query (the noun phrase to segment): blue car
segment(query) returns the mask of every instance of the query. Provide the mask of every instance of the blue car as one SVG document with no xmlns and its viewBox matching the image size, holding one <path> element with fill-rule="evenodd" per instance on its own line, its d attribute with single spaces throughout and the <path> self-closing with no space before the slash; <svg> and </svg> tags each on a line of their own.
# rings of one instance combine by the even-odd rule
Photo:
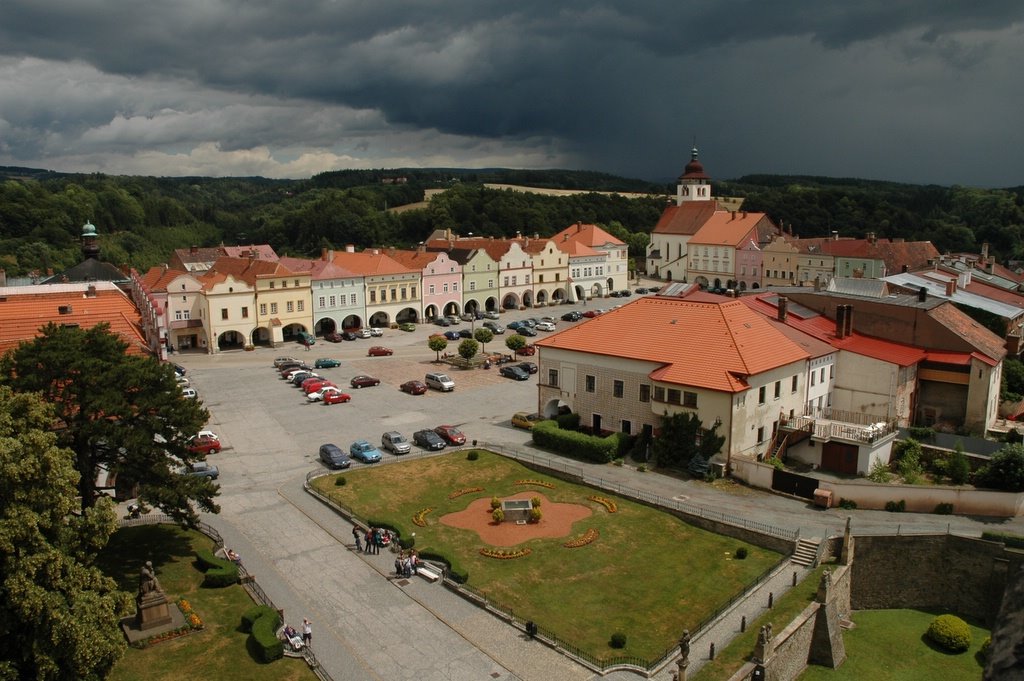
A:
<svg viewBox="0 0 1024 681">
<path fill-rule="evenodd" d="M 381 461 L 382 457 L 381 452 L 375 447 L 365 440 L 356 440 L 350 447 L 350 456 L 354 459 L 358 460 L 364 463 L 372 463 Z"/>
<path fill-rule="evenodd" d="M 457 341 L 460 337 L 459 332 L 455 331 L 447 331 L 443 334 L 447 340 L 452 341 Z"/>
</svg>

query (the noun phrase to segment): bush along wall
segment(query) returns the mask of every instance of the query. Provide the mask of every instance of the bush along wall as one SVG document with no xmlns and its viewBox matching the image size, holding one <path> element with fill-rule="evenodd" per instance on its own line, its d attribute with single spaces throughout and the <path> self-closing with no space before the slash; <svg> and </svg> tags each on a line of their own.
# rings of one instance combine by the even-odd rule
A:
<svg viewBox="0 0 1024 681">
<path fill-rule="evenodd" d="M 209 549 L 199 549 L 195 553 L 199 569 L 205 573 L 202 586 L 214 588 L 227 586 L 237 583 L 239 579 L 238 566 L 231 561 L 216 557 Z"/>
<path fill-rule="evenodd" d="M 559 429 L 557 422 L 551 421 L 541 421 L 534 425 L 532 430 L 534 442 L 539 446 L 574 458 L 599 463 L 610 463 L 615 457 L 620 444 L 619 438 L 615 434 L 605 437 L 588 435 L 578 432 Z"/>
<path fill-rule="evenodd" d="M 276 610 L 264 605 L 259 605 L 251 608 L 242 614 L 242 629 L 250 633 L 251 639 L 254 643 L 262 662 L 269 662 L 283 657 L 283 642 L 277 637 L 277 630 L 282 623 Z"/>
</svg>

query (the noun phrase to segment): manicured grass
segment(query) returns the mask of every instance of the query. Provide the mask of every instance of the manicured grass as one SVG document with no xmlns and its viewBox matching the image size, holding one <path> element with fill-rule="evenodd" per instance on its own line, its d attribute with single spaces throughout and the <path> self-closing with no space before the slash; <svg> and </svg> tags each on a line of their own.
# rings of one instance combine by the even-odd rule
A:
<svg viewBox="0 0 1024 681">
<path fill-rule="evenodd" d="M 981 676 L 983 665 L 976 656 L 982 643 L 991 634 L 988 630 L 971 625 L 972 644 L 969 650 L 960 654 L 950 654 L 932 646 L 923 636 L 936 614 L 942 614 L 903 609 L 863 611 L 853 613 L 852 618 L 857 626 L 843 634 L 848 659 L 836 670 L 812 666 L 800 677 L 801 681 L 889 680 L 900 681 L 977 681 Z"/>
<path fill-rule="evenodd" d="M 200 533 L 168 525 L 151 525 L 121 529 L 114 535 L 98 561 L 99 567 L 118 582 L 121 589 L 133 594 L 137 591 L 140 567 L 148 560 L 152 561 L 162 587 L 172 602 L 183 596 L 204 622 L 204 629 L 179 638 L 140 649 L 129 648 L 120 662 L 116 664 L 109 678 L 113 681 L 176 681 L 181 678 L 250 681 L 308 681 L 316 678 L 302 659 L 285 659 L 262 664 L 247 647 L 248 634 L 240 631 L 240 615 L 254 603 L 240 585 L 212 590 L 201 588 L 202 574 L 193 565 L 195 548 L 213 548 L 211 541 Z"/>
<path fill-rule="evenodd" d="M 325 476 L 313 482 L 319 491 L 365 519 L 392 525 L 406 538 L 416 533 L 416 549 L 446 555 L 455 569 L 468 572 L 468 585 L 498 603 L 600 659 L 629 654 L 653 661 L 674 645 L 683 629 L 696 630 L 698 623 L 782 558 L 777 553 L 693 527 L 672 516 L 640 504 L 544 475 L 491 452 L 479 451 L 478 461 L 469 461 L 464 451 L 437 457 L 342 473 L 348 484 L 335 486 L 337 475 Z M 529 490 L 542 493 L 552 502 L 581 504 L 593 510 L 591 516 L 576 522 L 567 538 L 529 540 L 518 546 L 531 548 L 531 555 L 509 561 L 482 557 L 478 551 L 485 546 L 476 532 L 444 526 L 438 519 L 448 513 L 461 511 L 475 499 L 507 496 Z M 562 544 L 592 528 L 600 532 L 600 539 L 581 548 L 567 549 Z M 617 501 L 615 514 L 587 497 L 597 494 Z M 626 633 L 627 646 L 612 650 L 607 643 L 614 632 Z M 551 483 L 553 488 L 513 484 L 523 478 Z M 425 528 L 412 523 L 412 517 L 427 507 Z M 750 552 L 746 560 L 732 560 L 733 551 L 742 546 Z M 481 491 L 448 499 L 452 492 L 480 486 Z"/>
</svg>

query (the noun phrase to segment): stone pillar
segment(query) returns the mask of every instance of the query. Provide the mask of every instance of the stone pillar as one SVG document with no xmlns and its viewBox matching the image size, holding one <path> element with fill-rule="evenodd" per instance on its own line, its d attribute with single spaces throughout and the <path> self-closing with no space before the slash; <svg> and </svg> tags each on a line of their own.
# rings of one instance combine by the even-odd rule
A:
<svg viewBox="0 0 1024 681">
<path fill-rule="evenodd" d="M 854 558 L 854 540 L 852 536 L 852 517 L 848 515 L 844 534 L 839 564 L 850 566 Z"/>
<path fill-rule="evenodd" d="M 774 649 L 774 644 L 772 640 L 772 624 L 768 623 L 767 625 L 763 625 L 760 629 L 752 658 L 754 662 L 765 665 L 773 655 Z"/>
<path fill-rule="evenodd" d="M 836 669 L 844 661 L 846 656 L 844 643 L 840 626 L 839 610 L 832 588 L 832 572 L 826 569 L 822 574 L 815 600 L 820 604 L 815 619 L 810 652 L 808 658 L 809 662 Z"/>
</svg>

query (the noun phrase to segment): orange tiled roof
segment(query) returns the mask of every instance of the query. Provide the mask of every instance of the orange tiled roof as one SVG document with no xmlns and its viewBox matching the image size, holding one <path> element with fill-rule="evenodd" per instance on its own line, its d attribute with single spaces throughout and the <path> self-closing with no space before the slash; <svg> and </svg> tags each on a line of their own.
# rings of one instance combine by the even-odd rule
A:
<svg viewBox="0 0 1024 681">
<path fill-rule="evenodd" d="M 417 270 L 422 270 L 428 265 L 436 261 L 440 254 L 440 251 L 429 251 L 389 249 L 385 254 L 408 269 Z"/>
<path fill-rule="evenodd" d="M 150 268 L 142 278 L 142 283 L 145 288 L 150 291 L 161 292 L 166 292 L 168 284 L 178 277 L 184 275 L 189 274 L 187 272 L 162 266 Z"/>
<path fill-rule="evenodd" d="M 277 276 L 287 276 L 297 273 L 284 266 L 280 262 L 245 258 L 237 258 L 222 256 L 215 261 L 208 274 L 230 275 L 237 280 L 244 281 L 254 287 L 258 278 Z"/>
<path fill-rule="evenodd" d="M 717 210 L 717 201 L 695 201 L 685 202 L 680 205 L 673 204 L 666 207 L 652 233 L 659 234 L 687 235 L 692 236 L 704 225 Z"/>
<path fill-rule="evenodd" d="M 576 241 L 592 248 L 609 244 L 621 246 L 626 244 L 598 226 L 593 224 L 584 224 L 578 222 L 555 235 L 552 239 L 556 244 L 565 241 Z"/>
<path fill-rule="evenodd" d="M 970 345 L 995 362 L 1002 360 L 1006 354 L 1005 340 L 1001 338 L 974 320 L 948 301 L 929 310 L 927 314 L 962 338 Z"/>
<path fill-rule="evenodd" d="M 369 276 L 407 273 L 411 270 L 395 260 L 380 252 L 369 251 L 355 252 L 335 252 L 333 263 L 357 275 Z"/>
<path fill-rule="evenodd" d="M 293 272 L 310 272 L 312 280 L 318 281 L 331 279 L 352 278 L 360 276 L 344 268 L 332 261 L 290 257 L 286 256 L 279 259 L 279 263 Z"/>
<path fill-rule="evenodd" d="M 650 376 L 654 380 L 727 392 L 740 392 L 748 389 L 747 377 L 808 358 L 808 354 L 746 305 L 734 299 L 709 302 L 663 297 L 646 297 L 537 342 L 536 346 L 642 360 L 662 364 Z"/>
<path fill-rule="evenodd" d="M 765 222 L 774 229 L 765 213 L 740 211 L 716 211 L 692 237 L 689 243 L 695 245 L 726 246 L 739 247 L 753 230 L 765 230 Z M 758 234 L 758 241 L 762 240 Z"/>
<path fill-rule="evenodd" d="M 272 261 L 277 261 L 279 258 L 277 254 L 269 244 L 257 244 L 259 245 L 239 246 L 221 246 L 222 254 L 229 257 L 243 258 L 247 258 L 254 254 L 257 259 Z"/>
<path fill-rule="evenodd" d="M 30 341 L 39 335 L 39 329 L 50 321 L 60 324 L 76 324 L 82 328 L 91 328 L 102 322 L 109 323 L 112 331 L 128 344 L 127 353 L 137 355 L 149 354 L 141 328 L 141 316 L 133 301 L 120 289 L 110 282 L 90 282 L 95 288 L 95 297 L 87 296 L 88 283 L 7 287 L 0 290 L 0 355 L 26 341 Z M 61 315 L 61 308 L 68 310 Z"/>
</svg>

